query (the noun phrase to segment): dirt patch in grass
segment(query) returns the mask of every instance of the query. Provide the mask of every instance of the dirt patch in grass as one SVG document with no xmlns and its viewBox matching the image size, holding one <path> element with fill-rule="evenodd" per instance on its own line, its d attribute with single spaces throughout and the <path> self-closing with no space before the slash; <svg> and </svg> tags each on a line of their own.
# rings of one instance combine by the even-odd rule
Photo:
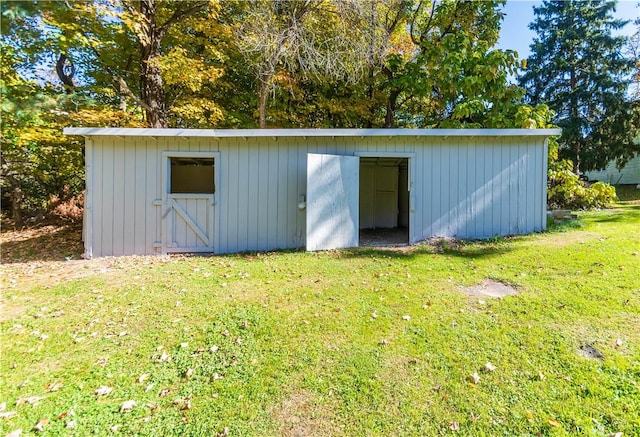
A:
<svg viewBox="0 0 640 437">
<path fill-rule="evenodd" d="M 516 295 L 519 293 L 517 289 L 510 285 L 491 279 L 485 279 L 481 284 L 463 288 L 464 291 L 471 294 L 481 295 L 494 298 L 501 298 L 507 296 Z"/>
<path fill-rule="evenodd" d="M 314 394 L 305 390 L 298 390 L 291 393 L 278 407 L 274 409 L 273 414 L 280 426 L 280 435 L 287 437 L 322 436 L 331 435 L 335 435 L 335 426 L 331 418 L 334 414 L 324 405 L 319 404 Z"/>
<path fill-rule="evenodd" d="M 578 350 L 579 354 L 588 359 L 602 360 L 605 356 L 592 344 L 583 344 Z"/>
</svg>

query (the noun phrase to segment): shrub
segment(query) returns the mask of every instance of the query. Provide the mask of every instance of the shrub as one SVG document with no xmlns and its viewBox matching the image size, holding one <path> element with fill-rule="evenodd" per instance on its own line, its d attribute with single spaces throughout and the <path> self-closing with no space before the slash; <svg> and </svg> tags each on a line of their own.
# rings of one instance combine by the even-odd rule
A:
<svg viewBox="0 0 640 437">
<path fill-rule="evenodd" d="M 552 209 L 568 209 L 575 210 L 584 209 L 605 208 L 617 200 L 616 196 L 615 187 L 600 181 L 588 186 L 572 170 L 572 162 L 568 160 L 563 160 L 550 163 L 548 174 L 548 207 Z"/>
</svg>

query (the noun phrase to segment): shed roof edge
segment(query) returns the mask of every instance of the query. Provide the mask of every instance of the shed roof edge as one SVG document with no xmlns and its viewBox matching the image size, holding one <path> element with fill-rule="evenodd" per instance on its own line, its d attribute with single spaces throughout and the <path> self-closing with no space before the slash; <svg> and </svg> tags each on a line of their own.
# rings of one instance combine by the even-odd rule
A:
<svg viewBox="0 0 640 437">
<path fill-rule="evenodd" d="M 482 136 L 483 137 L 526 136 L 547 137 L 561 134 L 561 129 L 556 128 L 552 129 L 167 129 L 145 128 L 111 128 L 89 127 L 68 127 L 63 130 L 64 135 L 98 136 L 140 136 L 163 137 L 207 137 L 218 138 L 243 137 L 247 138 L 252 137 L 356 137 L 361 136 L 370 137 L 393 136 L 402 137 L 406 136 L 445 137 L 451 136 L 462 137 Z"/>
</svg>

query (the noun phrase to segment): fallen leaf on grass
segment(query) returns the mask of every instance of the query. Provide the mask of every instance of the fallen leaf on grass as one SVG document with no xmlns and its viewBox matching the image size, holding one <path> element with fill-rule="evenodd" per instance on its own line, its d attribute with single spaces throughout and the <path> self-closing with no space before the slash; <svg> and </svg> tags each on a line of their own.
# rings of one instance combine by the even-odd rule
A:
<svg viewBox="0 0 640 437">
<path fill-rule="evenodd" d="M 557 421 L 551 418 L 549 418 L 548 421 L 549 425 L 553 427 L 559 427 L 560 425 L 561 424 Z"/>
<path fill-rule="evenodd" d="M 171 360 L 171 358 L 167 353 L 163 351 L 161 355 L 156 361 L 158 363 L 163 363 Z"/>
<path fill-rule="evenodd" d="M 459 429 L 459 423 L 456 421 L 452 421 L 454 422 L 449 422 L 449 428 L 453 431 L 458 431 Z"/>
<path fill-rule="evenodd" d="M 54 392 L 59 390 L 62 388 L 63 384 L 59 382 L 53 382 L 51 383 L 50 383 L 45 386 L 45 390 L 49 391 L 50 392 Z"/>
<path fill-rule="evenodd" d="M 179 399 L 175 399 L 173 403 L 175 405 L 179 405 L 181 411 L 190 410 L 191 408 L 191 399 L 187 397 L 188 398 Z"/>
<path fill-rule="evenodd" d="M 609 434 L 609 437 L 623 437 L 624 433 L 622 432 L 615 432 L 617 433 L 613 433 Z"/>
<path fill-rule="evenodd" d="M 410 321 L 411 317 L 408 315 L 404 315 L 403 314 L 402 319 L 406 321 Z"/>
<path fill-rule="evenodd" d="M 72 416 L 75 414 L 73 409 L 69 409 L 71 410 L 65 411 L 61 413 L 57 416 L 57 419 L 62 419 L 68 416 Z"/>
<path fill-rule="evenodd" d="M 26 403 L 33 405 L 42 400 L 46 398 L 38 396 L 37 396 L 30 396 L 32 397 L 24 398 L 19 398 L 16 402 L 16 407 L 23 405 Z"/>
<path fill-rule="evenodd" d="M 532 412 L 531 411 L 527 411 L 526 414 L 527 419 L 532 420 L 534 416 Z"/>
<path fill-rule="evenodd" d="M 102 386 L 95 390 L 94 395 L 99 396 L 106 396 L 110 394 L 112 392 L 113 388 L 106 386 Z"/>
<path fill-rule="evenodd" d="M 547 377 L 540 371 L 539 370 L 538 377 L 540 381 L 541 379 L 541 381 L 545 379 Z"/>
<path fill-rule="evenodd" d="M 159 394 L 159 397 L 163 398 L 165 397 L 169 394 L 170 390 L 168 389 L 162 389 Z"/>
<path fill-rule="evenodd" d="M 39 432 L 43 432 L 45 428 L 49 421 L 49 419 L 47 418 L 41 418 L 38 422 L 34 427 L 34 431 Z"/>
<path fill-rule="evenodd" d="M 496 366 L 491 363 L 492 362 L 487 362 L 484 367 L 485 370 L 489 372 L 495 371 L 496 370 Z"/>
<path fill-rule="evenodd" d="M 117 432 L 121 425 L 114 425 L 109 428 L 111 432 L 115 433 L 116 432 Z"/>
<path fill-rule="evenodd" d="M 128 400 L 123 403 L 120 409 L 120 413 L 125 413 L 130 411 L 138 404 L 133 400 Z"/>
<path fill-rule="evenodd" d="M 372 318 L 375 319 L 378 317 L 377 313 L 374 311 L 371 315 Z"/>
<path fill-rule="evenodd" d="M 219 347 L 217 345 L 213 345 L 209 350 L 211 353 L 216 353 L 214 352 L 218 351 Z"/>
<path fill-rule="evenodd" d="M 142 384 L 142 383 L 146 381 L 150 378 L 150 374 L 146 373 L 141 375 L 140 375 L 138 379 L 138 383 Z"/>
<path fill-rule="evenodd" d="M 619 347 L 623 345 L 623 340 L 621 339 L 617 339 L 615 344 Z"/>
<path fill-rule="evenodd" d="M 474 422 L 478 421 L 480 418 L 479 414 L 477 417 L 474 413 L 471 413 L 470 418 L 471 421 Z"/>
<path fill-rule="evenodd" d="M 3 419 L 9 419 L 14 417 L 18 414 L 14 411 L 2 411 L 4 412 L 0 412 L 0 418 Z"/>
<path fill-rule="evenodd" d="M 186 370 L 185 375 L 186 378 L 190 378 L 193 374 L 194 373 L 194 369 L 190 368 Z"/>
<path fill-rule="evenodd" d="M 65 426 L 67 427 L 65 428 L 75 428 L 77 424 L 75 420 L 70 420 L 72 421 L 67 422 Z"/>
<path fill-rule="evenodd" d="M 479 377 L 478 373 L 474 373 L 469 376 L 469 381 L 475 385 L 477 385 L 480 381 L 480 375 Z"/>
<path fill-rule="evenodd" d="M 8 434 L 7 435 L 6 437 L 20 437 L 22 434 L 22 429 L 17 429 Z"/>
</svg>

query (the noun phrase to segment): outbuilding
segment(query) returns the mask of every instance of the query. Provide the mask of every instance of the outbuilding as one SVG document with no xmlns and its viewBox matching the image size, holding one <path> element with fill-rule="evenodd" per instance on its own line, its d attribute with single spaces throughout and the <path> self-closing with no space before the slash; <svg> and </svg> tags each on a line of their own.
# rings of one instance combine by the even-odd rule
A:
<svg viewBox="0 0 640 437">
<path fill-rule="evenodd" d="M 306 247 L 310 251 L 389 242 L 411 244 L 435 236 L 478 239 L 540 231 L 546 228 L 547 137 L 561 134 L 559 129 L 303 129 L 231 130 L 100 128 L 66 128 L 64 134 L 85 136 L 86 181 L 85 210 L 83 235 L 86 257 L 183 252 L 229 253 Z"/>
</svg>

